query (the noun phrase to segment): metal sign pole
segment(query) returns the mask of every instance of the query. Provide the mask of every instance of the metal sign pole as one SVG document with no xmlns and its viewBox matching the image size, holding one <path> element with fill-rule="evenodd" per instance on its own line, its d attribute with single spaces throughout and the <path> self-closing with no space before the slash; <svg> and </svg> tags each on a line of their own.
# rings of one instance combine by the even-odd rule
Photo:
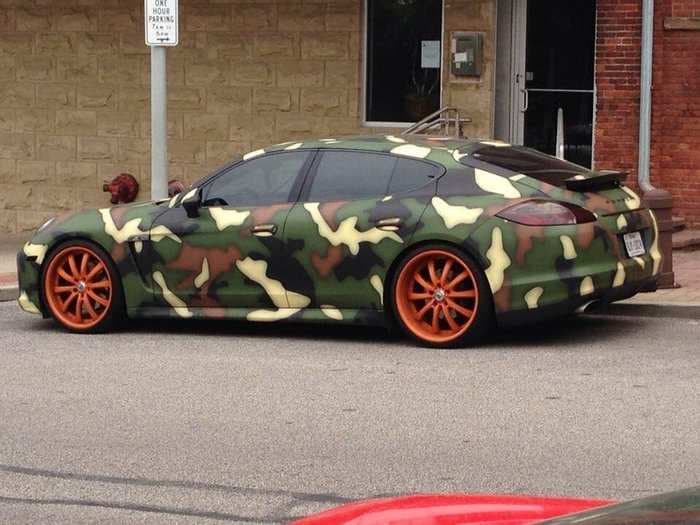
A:
<svg viewBox="0 0 700 525">
<path fill-rule="evenodd" d="M 168 198 L 168 165 L 167 142 L 167 82 L 166 59 L 166 46 L 151 46 L 151 199 L 155 200 Z"/>
<path fill-rule="evenodd" d="M 178 0 L 144 0 L 145 41 L 147 45 L 151 47 L 151 199 L 156 200 L 168 198 L 168 164 L 167 141 L 167 77 L 166 64 L 167 46 L 177 46 L 179 39 L 179 11 Z"/>
</svg>

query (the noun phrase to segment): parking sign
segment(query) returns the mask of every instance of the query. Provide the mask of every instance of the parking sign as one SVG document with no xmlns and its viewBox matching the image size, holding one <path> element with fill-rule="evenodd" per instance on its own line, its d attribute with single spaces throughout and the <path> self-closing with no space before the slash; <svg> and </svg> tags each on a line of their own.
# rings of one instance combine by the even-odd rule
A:
<svg viewBox="0 0 700 525">
<path fill-rule="evenodd" d="M 179 34 L 178 0 L 145 0 L 145 26 L 146 44 L 149 46 L 175 46 L 178 44 Z"/>
</svg>

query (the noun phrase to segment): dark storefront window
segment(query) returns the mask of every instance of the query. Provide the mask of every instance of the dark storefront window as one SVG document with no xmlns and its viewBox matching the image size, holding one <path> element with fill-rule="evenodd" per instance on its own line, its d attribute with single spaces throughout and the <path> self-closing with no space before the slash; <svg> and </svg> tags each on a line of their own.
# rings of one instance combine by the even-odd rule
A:
<svg viewBox="0 0 700 525">
<path fill-rule="evenodd" d="M 442 39 L 442 0 L 367 0 L 366 84 L 365 88 L 366 120 L 373 122 L 416 122 L 439 108 L 440 103 Z"/>
</svg>

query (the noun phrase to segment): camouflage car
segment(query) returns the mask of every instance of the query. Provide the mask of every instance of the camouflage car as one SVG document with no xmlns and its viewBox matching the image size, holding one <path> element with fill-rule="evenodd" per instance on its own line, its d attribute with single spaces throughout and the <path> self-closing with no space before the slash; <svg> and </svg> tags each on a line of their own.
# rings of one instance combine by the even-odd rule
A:
<svg viewBox="0 0 700 525">
<path fill-rule="evenodd" d="M 421 343 L 431 346 L 461 346 L 480 340 L 492 326 L 521 323 L 567 313 L 595 300 L 611 301 L 629 297 L 654 281 L 661 265 L 656 219 L 631 189 L 621 185 L 621 174 L 595 172 L 529 149 L 494 141 L 369 136 L 286 143 L 255 151 L 213 173 L 172 199 L 86 211 L 47 221 L 18 254 L 22 309 L 55 319 L 70 331 L 83 332 L 105 331 L 124 318 L 153 317 L 242 319 L 265 322 L 296 321 L 371 324 L 395 323 Z"/>
</svg>

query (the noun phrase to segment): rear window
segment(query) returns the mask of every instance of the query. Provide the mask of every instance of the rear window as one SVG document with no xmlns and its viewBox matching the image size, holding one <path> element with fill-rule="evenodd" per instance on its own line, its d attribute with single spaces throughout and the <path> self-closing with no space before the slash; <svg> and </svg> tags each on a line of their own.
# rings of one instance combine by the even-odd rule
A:
<svg viewBox="0 0 700 525">
<path fill-rule="evenodd" d="M 545 154 L 533 149 L 522 147 L 500 147 L 488 146 L 480 149 L 472 155 L 473 158 L 514 172 L 522 174 L 555 186 L 563 187 L 566 179 L 579 175 L 592 176 L 592 172 L 586 168 L 570 162 Z M 465 157 L 463 161 L 467 161 L 469 157 Z"/>
</svg>

